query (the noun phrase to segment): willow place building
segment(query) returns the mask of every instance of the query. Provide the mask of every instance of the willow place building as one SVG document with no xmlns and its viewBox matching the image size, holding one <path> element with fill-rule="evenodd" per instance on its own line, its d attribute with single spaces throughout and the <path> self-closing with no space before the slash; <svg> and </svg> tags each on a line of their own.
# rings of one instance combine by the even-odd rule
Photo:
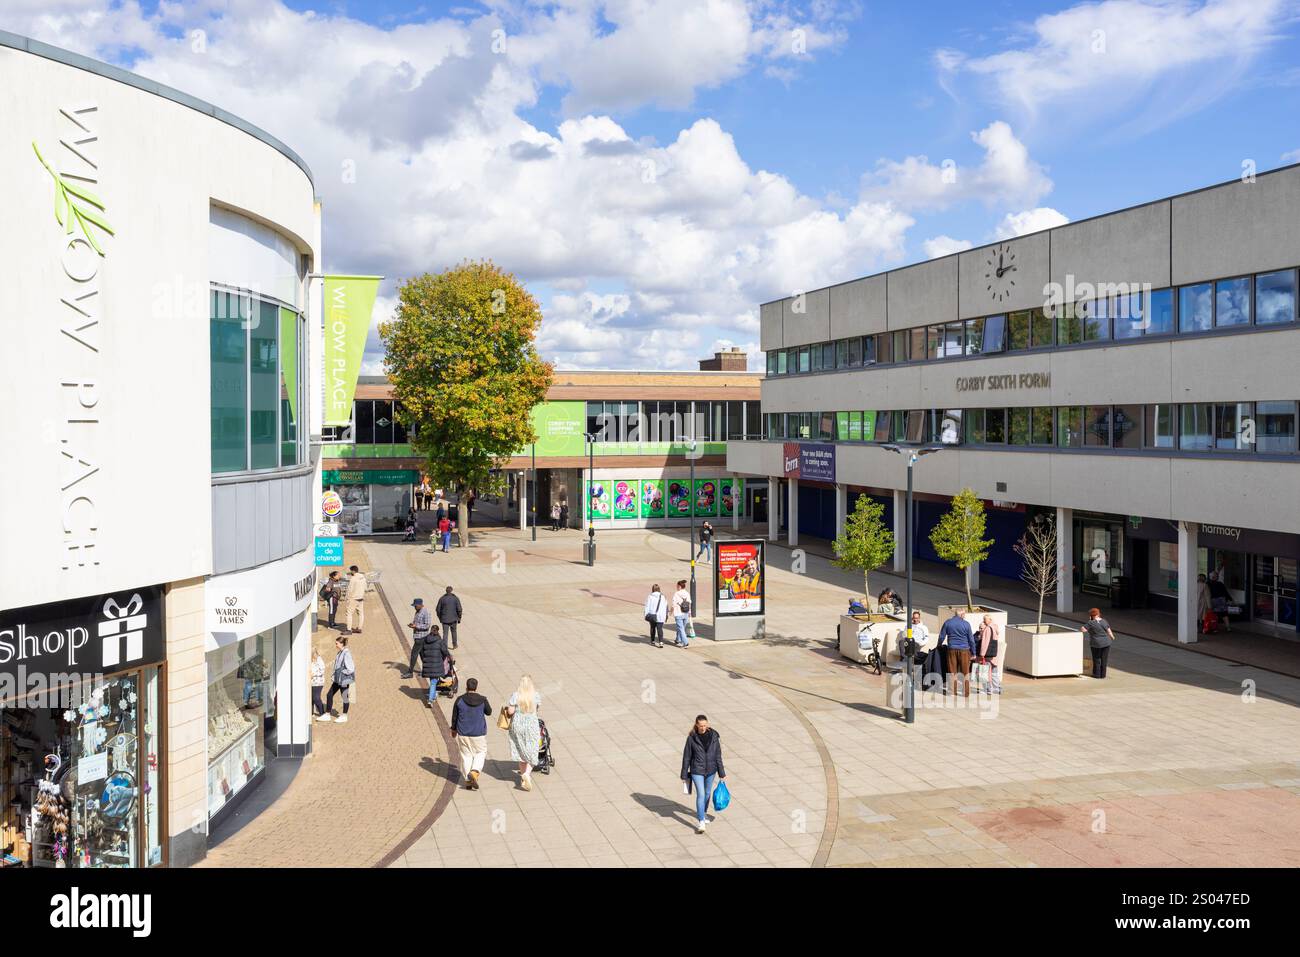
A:
<svg viewBox="0 0 1300 957">
<path fill-rule="evenodd" d="M 780 509 L 769 513 L 769 535 L 834 537 L 859 494 L 880 497 L 901 543 L 907 459 L 881 446 L 891 443 L 943 445 L 916 463 L 915 555 L 935 560 L 928 534 L 954 494 L 967 486 L 987 501 L 993 550 L 982 572 L 1016 579 L 1021 564 L 1011 547 L 1037 512 L 1056 515 L 1060 564 L 1074 582 L 1057 596 L 1058 610 L 1105 602 L 1177 612 L 1179 640 L 1196 642 L 1197 574 L 1218 573 L 1240 609 L 1233 625 L 1267 636 L 1297 640 L 1297 560 L 1300 556 L 1300 458 L 1297 454 L 1297 401 L 1300 397 L 1300 328 L 1297 324 L 1297 268 L 1300 264 L 1300 167 L 1290 166 L 1247 181 L 1234 181 L 761 305 L 763 441 L 728 443 L 728 470 L 767 478 Z"/>
<path fill-rule="evenodd" d="M 319 323 L 308 324 L 309 274 L 320 269 L 320 214 L 310 172 L 288 146 L 219 108 L 105 64 L 0 31 L 0 88 L 5 91 L 0 157 L 4 226 L 0 233 L 6 300 L 0 319 L 5 345 L 5 494 L 0 499 L 0 859 L 5 867 L 179 866 L 204 857 L 211 835 L 264 780 L 276 760 L 286 769 L 311 746 L 308 682 L 315 566 L 311 540 L 317 477 L 308 432 L 320 418 Z"/>
</svg>

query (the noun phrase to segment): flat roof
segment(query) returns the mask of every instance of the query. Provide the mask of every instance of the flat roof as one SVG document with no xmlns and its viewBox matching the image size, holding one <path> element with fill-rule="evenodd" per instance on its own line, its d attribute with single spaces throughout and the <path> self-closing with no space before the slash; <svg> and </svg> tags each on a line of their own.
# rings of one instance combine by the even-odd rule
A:
<svg viewBox="0 0 1300 957">
<path fill-rule="evenodd" d="M 216 106 L 173 88 L 110 64 L 30 38 L 0 29 L 0 46 L 18 50 L 108 78 L 169 100 L 204 114 L 244 132 L 277 150 L 302 170 L 314 188 L 314 178 L 305 161 L 282 141 L 247 121 Z"/>
</svg>

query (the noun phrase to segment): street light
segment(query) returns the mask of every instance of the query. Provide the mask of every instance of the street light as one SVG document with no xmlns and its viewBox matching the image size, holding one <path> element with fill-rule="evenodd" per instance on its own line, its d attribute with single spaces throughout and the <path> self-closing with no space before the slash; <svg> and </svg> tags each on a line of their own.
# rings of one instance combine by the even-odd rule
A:
<svg viewBox="0 0 1300 957">
<path fill-rule="evenodd" d="M 907 476 L 906 521 L 904 533 L 904 541 L 906 576 L 906 599 L 907 607 L 905 623 L 906 639 L 904 645 L 906 660 L 904 687 L 904 723 L 915 723 L 914 693 L 915 689 L 914 658 L 916 649 L 912 628 L 913 605 L 912 600 L 912 549 L 911 538 L 913 523 L 913 468 L 919 457 L 943 450 L 943 445 L 918 447 L 902 446 L 890 443 L 881 447 L 907 457 Z"/>
<path fill-rule="evenodd" d="M 697 605 L 695 529 L 695 518 L 694 514 L 695 500 L 694 484 L 695 480 L 695 454 L 697 447 L 696 439 L 693 434 L 686 440 L 687 455 L 690 466 L 690 474 L 688 494 L 690 522 L 690 583 L 689 590 L 691 606 L 693 614 L 698 614 Z M 692 434 L 694 430 L 692 422 Z"/>
<path fill-rule="evenodd" d="M 594 566 L 595 548 L 595 534 L 594 519 L 592 507 L 592 498 L 594 487 L 594 446 L 597 435 L 593 433 L 584 433 L 584 437 L 588 444 L 589 454 L 589 463 L 587 488 L 588 496 L 587 508 L 588 518 L 588 566 Z"/>
<path fill-rule="evenodd" d="M 529 502 L 531 514 L 532 526 L 532 541 L 536 542 L 537 534 L 536 497 L 538 493 L 537 487 L 536 464 L 536 446 L 534 441 L 531 448 L 532 456 L 532 461 L 531 466 L 532 474 L 531 478 L 532 486 Z"/>
</svg>

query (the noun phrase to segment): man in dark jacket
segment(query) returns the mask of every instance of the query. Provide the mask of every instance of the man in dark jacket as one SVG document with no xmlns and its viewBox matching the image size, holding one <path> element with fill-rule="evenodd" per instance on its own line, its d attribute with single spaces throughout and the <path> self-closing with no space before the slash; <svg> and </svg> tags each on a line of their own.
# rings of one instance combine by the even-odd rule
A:
<svg viewBox="0 0 1300 957">
<path fill-rule="evenodd" d="M 974 633 L 970 625 L 965 619 L 965 610 L 960 608 L 943 624 L 938 640 L 938 646 L 946 648 L 947 677 L 951 682 L 954 696 L 959 683 L 963 688 L 965 696 L 969 697 L 970 685 L 969 679 L 972 657 L 978 646 Z"/>
<path fill-rule="evenodd" d="M 450 659 L 450 653 L 445 640 L 437 626 L 434 626 L 421 647 L 421 675 L 430 682 L 427 704 L 431 707 L 436 700 L 438 680 L 446 674 L 444 659 Z"/>
<path fill-rule="evenodd" d="M 465 787 L 469 790 L 479 790 L 478 780 L 484 765 L 487 748 L 487 717 L 492 714 L 492 708 L 486 698 L 478 693 L 478 680 L 472 677 L 466 681 L 466 693 L 457 699 L 452 708 L 451 721 L 451 734 L 457 741 Z"/>
<path fill-rule="evenodd" d="M 685 793 L 690 793 L 693 787 L 696 799 L 697 819 L 697 833 L 704 833 L 707 826 L 707 809 L 714 786 L 715 778 L 722 779 L 726 777 L 718 731 L 710 728 L 707 716 L 701 714 L 697 716 L 694 727 L 687 737 L 683 755 L 681 778 L 685 784 Z"/>
<path fill-rule="evenodd" d="M 461 621 L 463 610 L 459 597 L 454 595 L 452 586 L 447 586 L 445 593 L 439 600 L 436 607 L 436 614 L 444 632 L 449 637 L 451 649 L 455 649 L 458 645 L 457 636 L 457 626 Z"/>
</svg>

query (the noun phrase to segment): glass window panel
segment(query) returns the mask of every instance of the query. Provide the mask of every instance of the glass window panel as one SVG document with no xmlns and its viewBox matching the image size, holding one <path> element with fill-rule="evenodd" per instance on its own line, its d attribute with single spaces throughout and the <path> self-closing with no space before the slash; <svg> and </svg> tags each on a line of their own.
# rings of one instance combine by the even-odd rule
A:
<svg viewBox="0 0 1300 957">
<path fill-rule="evenodd" d="M 1251 403 L 1216 404 L 1214 414 L 1215 436 L 1215 448 L 1223 450 L 1253 451 L 1252 432 L 1253 415 Z"/>
<path fill-rule="evenodd" d="M 830 342 L 823 344 L 822 349 L 823 357 L 822 364 L 824 369 L 831 369 L 835 368 L 835 343 Z"/>
<path fill-rule="evenodd" d="M 969 409 L 965 411 L 964 419 L 966 442 L 970 444 L 983 444 L 985 440 L 985 411 L 981 409 Z"/>
<path fill-rule="evenodd" d="M 1176 407 L 1170 403 L 1144 406 L 1144 448 L 1173 448 L 1175 444 Z"/>
<path fill-rule="evenodd" d="M 926 441 L 927 423 L 927 413 L 923 410 L 911 410 L 906 413 L 906 441 L 910 443 L 920 443 Z"/>
<path fill-rule="evenodd" d="M 891 439 L 895 442 L 907 442 L 907 437 L 908 413 L 902 410 L 894 410 L 891 414 Z"/>
<path fill-rule="evenodd" d="M 376 400 L 374 404 L 374 437 L 373 441 L 377 444 L 392 444 L 392 438 L 393 412 L 391 400 Z"/>
<path fill-rule="evenodd" d="M 777 375 L 788 375 L 788 353 L 784 350 L 777 352 Z"/>
<path fill-rule="evenodd" d="M 802 373 L 810 372 L 811 368 L 811 361 L 810 348 L 804 347 L 799 350 L 798 371 Z"/>
<path fill-rule="evenodd" d="M 908 350 L 909 344 L 909 338 L 907 330 L 900 330 L 891 333 L 893 340 L 893 354 L 892 361 L 896 363 L 908 361 L 910 354 Z"/>
<path fill-rule="evenodd" d="M 1029 348 L 1031 343 L 1031 316 L 1028 310 L 1011 312 L 1008 317 L 1008 351 L 1023 350 Z"/>
<path fill-rule="evenodd" d="M 1041 307 L 1031 310 L 1031 345 L 1035 348 L 1050 347 L 1054 342 L 1053 328 L 1054 324 L 1052 318 L 1046 314 Z"/>
<path fill-rule="evenodd" d="M 835 343 L 836 353 L 836 366 L 840 368 L 844 368 L 848 366 L 848 340 L 840 340 Z"/>
<path fill-rule="evenodd" d="M 966 338 L 965 343 L 967 355 L 978 355 L 982 351 L 985 321 L 982 317 L 966 321 Z"/>
<path fill-rule="evenodd" d="M 875 361 L 880 364 L 887 364 L 893 362 L 893 336 L 888 333 L 882 333 L 875 336 Z"/>
<path fill-rule="evenodd" d="M 1209 404 L 1188 403 L 1180 405 L 1179 449 L 1188 450 L 1209 450 L 1212 446 L 1212 426 L 1213 406 Z"/>
<path fill-rule="evenodd" d="M 281 465 L 297 465 L 299 444 L 298 440 L 297 417 L 301 395 L 300 354 L 298 344 L 299 316 L 291 310 L 281 307 L 278 311 L 279 327 L 280 381 Z"/>
<path fill-rule="evenodd" d="M 1026 407 L 1017 407 L 1009 410 L 1010 416 L 1009 445 L 1024 446 L 1029 445 L 1029 433 L 1030 409 Z"/>
<path fill-rule="evenodd" d="M 761 422 L 761 403 L 758 401 L 751 401 L 746 403 L 745 428 L 746 438 L 758 438 L 759 423 Z"/>
<path fill-rule="evenodd" d="M 1251 277 L 1241 277 L 1236 279 L 1220 280 L 1215 285 L 1215 327 L 1226 327 L 1250 324 Z"/>
<path fill-rule="evenodd" d="M 1112 445 L 1116 448 L 1138 448 L 1141 442 L 1142 406 L 1136 405 L 1114 406 L 1111 419 L 1112 431 Z"/>
<path fill-rule="evenodd" d="M 944 326 L 939 325 L 927 327 L 926 358 L 930 360 L 934 360 L 941 357 L 941 351 L 943 347 L 944 331 Z"/>
<path fill-rule="evenodd" d="M 354 441 L 359 444 L 374 444 L 374 400 L 356 400 L 354 404 Z M 597 407 L 598 412 L 594 427 L 588 430 L 595 432 L 600 430 L 600 422 L 599 411 L 602 407 L 602 403 L 588 403 L 589 416 L 592 404 Z"/>
<path fill-rule="evenodd" d="M 1167 288 L 1151 292 L 1147 297 L 1144 306 L 1142 323 L 1145 335 L 1162 335 L 1174 333 L 1174 301 L 1173 290 Z"/>
<path fill-rule="evenodd" d="M 880 442 L 888 442 L 891 438 L 891 416 L 888 410 L 869 410 L 864 413 L 864 436 L 867 441 Z"/>
<path fill-rule="evenodd" d="M 766 359 L 767 375 L 772 376 L 777 374 L 777 352 L 768 352 L 766 355 Z"/>
<path fill-rule="evenodd" d="M 1049 407 L 1033 407 L 1031 411 L 1030 445 L 1049 446 L 1053 444 L 1053 409 Z"/>
<path fill-rule="evenodd" d="M 1084 447 L 1111 447 L 1111 410 L 1109 406 L 1090 406 L 1085 408 L 1084 417 L 1085 424 L 1084 435 Z"/>
<path fill-rule="evenodd" d="M 744 423 L 743 419 L 744 409 L 744 403 L 739 401 L 727 402 L 726 423 L 726 439 L 731 440 L 739 440 L 744 438 Z"/>
<path fill-rule="evenodd" d="M 1258 451 L 1266 453 L 1294 453 L 1297 449 L 1297 428 L 1296 403 L 1291 401 L 1265 401 L 1256 403 L 1255 420 L 1255 435 Z"/>
<path fill-rule="evenodd" d="M 959 409 L 941 410 L 936 438 L 939 443 L 946 445 L 960 445 L 963 432 L 963 411 Z"/>
<path fill-rule="evenodd" d="M 1257 325 L 1264 325 L 1295 322 L 1296 318 L 1296 281 L 1297 271 L 1293 269 L 1258 275 L 1255 280 L 1255 321 Z"/>
<path fill-rule="evenodd" d="M 830 412 L 824 412 L 820 414 L 820 421 L 819 438 L 826 440 L 830 440 L 834 438 L 835 432 L 835 421 L 834 413 Z"/>
<path fill-rule="evenodd" d="M 1078 316 L 1077 303 L 1063 303 L 1058 309 L 1056 317 L 1056 342 L 1060 345 L 1070 345 L 1082 342 L 1082 323 Z"/>
<path fill-rule="evenodd" d="M 1005 444 L 1007 439 L 1007 432 L 1006 409 L 985 409 L 985 444 Z"/>
<path fill-rule="evenodd" d="M 1083 444 L 1083 420 L 1084 412 L 1083 407 L 1071 406 L 1057 409 L 1057 446 L 1063 448 L 1081 448 Z"/>
<path fill-rule="evenodd" d="M 848 340 L 848 362 L 850 367 L 856 367 L 862 365 L 862 352 L 861 339 L 857 337 Z"/>
<path fill-rule="evenodd" d="M 984 321 L 984 332 L 981 353 L 999 353 L 1005 351 L 1006 331 L 1006 317 L 1002 315 L 987 317 Z"/>
<path fill-rule="evenodd" d="M 211 296 L 210 341 L 211 448 L 212 472 L 240 471 L 247 468 L 247 412 L 248 406 L 247 323 L 240 315 L 240 298 L 224 291 L 212 291 Z"/>
<path fill-rule="evenodd" d="M 822 370 L 822 363 L 823 349 L 819 344 L 811 348 L 811 371 L 818 372 Z"/>
<path fill-rule="evenodd" d="M 1141 337 L 1143 330 L 1142 298 L 1140 293 L 1118 296 L 1113 302 L 1112 311 L 1112 325 L 1114 339 L 1123 339 Z"/>
<path fill-rule="evenodd" d="M 860 411 L 851 411 L 849 414 L 849 441 L 863 441 L 863 413 Z"/>
<path fill-rule="evenodd" d="M 1179 291 L 1178 324 L 1180 332 L 1209 330 L 1212 326 L 1213 306 L 1213 285 L 1208 283 L 1181 287 Z"/>
<path fill-rule="evenodd" d="M 863 365 L 873 365 L 876 361 L 876 336 L 867 336 L 862 338 L 863 358 Z"/>
<path fill-rule="evenodd" d="M 1096 341 L 1110 339 L 1110 302 L 1106 299 L 1097 299 L 1091 301 L 1079 303 L 1079 320 L 1082 327 L 1083 341 Z"/>
<path fill-rule="evenodd" d="M 393 442 L 396 444 L 406 444 L 409 440 L 406 423 L 409 419 L 405 409 L 400 402 L 394 402 L 393 422 Z"/>
<path fill-rule="evenodd" d="M 804 412 L 799 414 L 799 437 L 807 439 L 812 437 L 812 431 L 814 424 L 814 414 L 810 412 Z"/>
<path fill-rule="evenodd" d="M 255 305 L 257 317 L 250 330 L 250 423 L 251 467 L 255 469 L 273 468 L 279 466 L 279 412 L 280 408 L 278 307 L 271 303 L 258 300 Z"/>
<path fill-rule="evenodd" d="M 927 354 L 926 350 L 927 332 L 926 327 L 916 327 L 908 330 L 909 350 L 909 358 L 913 361 L 924 360 Z"/>
</svg>

